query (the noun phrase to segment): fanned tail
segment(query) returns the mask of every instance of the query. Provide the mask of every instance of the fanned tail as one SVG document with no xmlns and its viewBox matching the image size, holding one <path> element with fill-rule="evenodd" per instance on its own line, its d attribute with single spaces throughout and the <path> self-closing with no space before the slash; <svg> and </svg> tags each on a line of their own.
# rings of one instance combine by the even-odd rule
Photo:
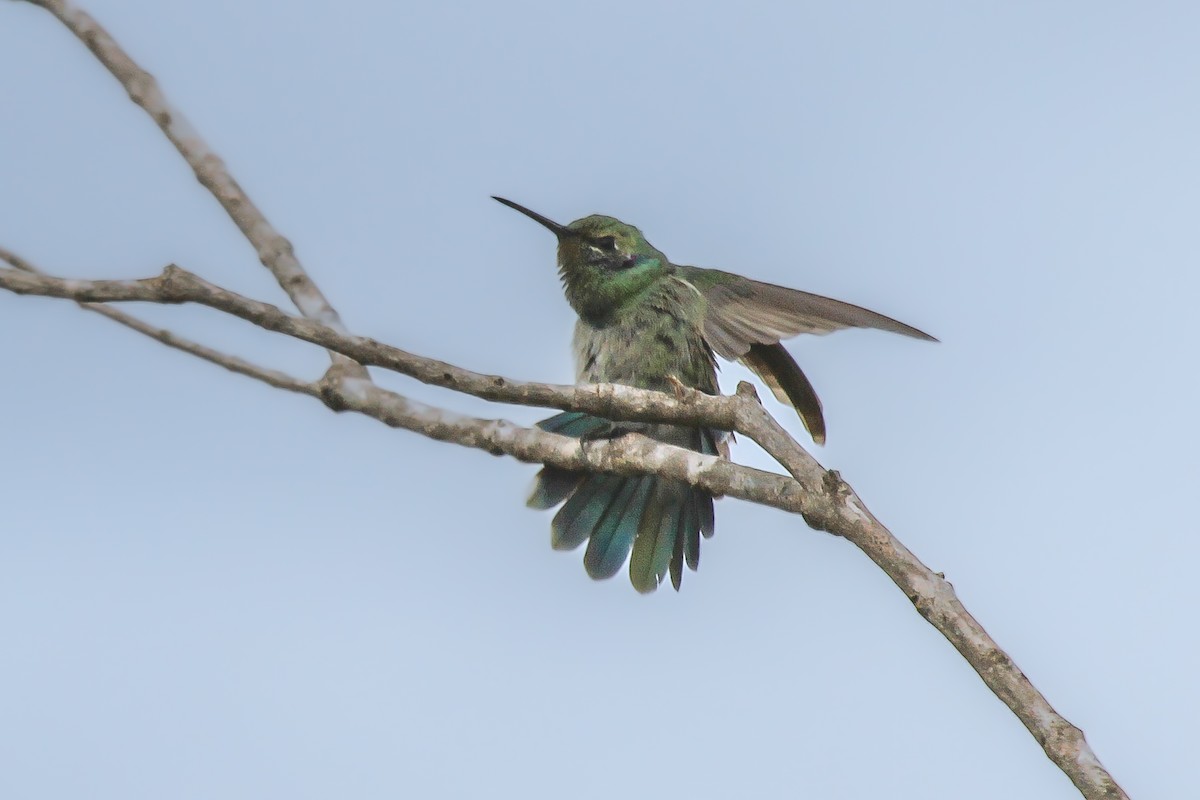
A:
<svg viewBox="0 0 1200 800">
<path fill-rule="evenodd" d="M 544 510 L 566 501 L 551 523 L 551 545 L 556 550 L 572 550 L 587 541 L 583 566 L 594 580 L 615 576 L 628 557 L 630 581 L 640 593 L 653 592 L 669 572 L 674 589 L 680 589 L 684 564 L 695 572 L 699 563 L 700 537 L 710 537 L 714 531 L 713 497 L 685 483 L 651 476 L 622 476 L 574 472 L 545 466 L 538 476 L 527 505 Z M 709 455 L 719 455 L 720 435 L 708 430 L 653 424 L 644 428 L 645 435 L 663 442 L 687 447 Z M 578 412 L 564 412 L 538 424 L 543 430 L 580 438 L 604 436 L 614 430 L 611 422 Z"/>
</svg>

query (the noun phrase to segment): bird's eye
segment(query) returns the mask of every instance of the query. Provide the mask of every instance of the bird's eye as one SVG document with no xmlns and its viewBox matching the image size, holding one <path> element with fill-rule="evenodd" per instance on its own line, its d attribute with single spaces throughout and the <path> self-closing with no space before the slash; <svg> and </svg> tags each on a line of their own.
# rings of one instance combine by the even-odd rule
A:
<svg viewBox="0 0 1200 800">
<path fill-rule="evenodd" d="M 603 236 L 592 240 L 592 242 L 599 250 L 610 253 L 616 252 L 616 242 L 614 236 Z"/>
</svg>

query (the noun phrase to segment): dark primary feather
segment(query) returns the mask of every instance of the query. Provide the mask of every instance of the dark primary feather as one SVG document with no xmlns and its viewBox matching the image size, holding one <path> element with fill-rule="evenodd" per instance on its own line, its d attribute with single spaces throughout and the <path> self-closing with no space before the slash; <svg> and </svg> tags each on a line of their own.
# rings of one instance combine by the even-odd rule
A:
<svg viewBox="0 0 1200 800">
<path fill-rule="evenodd" d="M 798 412 L 807 430 L 817 444 L 824 444 L 826 432 L 821 403 L 811 384 L 791 355 L 780 343 L 767 345 L 755 343 L 751 345 L 740 360 L 764 381 L 778 400 L 792 405 Z"/>
</svg>

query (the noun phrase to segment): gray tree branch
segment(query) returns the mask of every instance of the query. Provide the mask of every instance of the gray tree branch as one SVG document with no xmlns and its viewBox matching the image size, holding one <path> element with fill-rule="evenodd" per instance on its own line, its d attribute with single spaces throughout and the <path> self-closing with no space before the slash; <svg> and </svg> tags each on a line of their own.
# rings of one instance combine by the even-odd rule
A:
<svg viewBox="0 0 1200 800">
<path fill-rule="evenodd" d="M 289 241 L 270 224 L 180 112 L 170 105 L 152 76 L 136 64 L 92 17 L 65 0 L 24 0 L 49 11 L 80 39 L 151 117 L 235 223 L 303 316 L 294 318 L 275 307 L 229 292 L 177 267 L 168 267 L 160 276 L 139 281 L 79 281 L 48 277 L 14 254 L 1 250 L 0 287 L 16 293 L 69 299 L 167 345 L 272 386 L 317 397 L 333 409 L 353 411 L 435 439 L 569 469 L 632 474 L 653 473 L 685 481 L 709 491 L 800 513 L 811 526 L 849 539 L 885 571 L 917 609 L 962 654 L 989 687 L 1022 721 L 1052 760 L 1089 800 L 1116 800 L 1127 797 L 1096 758 L 1080 730 L 1061 717 L 967 611 L 943 576 L 930 570 L 887 530 L 836 472 L 825 470 L 761 407 L 751 389 L 740 387 L 735 397 L 711 397 L 695 391 L 681 391 L 678 398 L 617 385 L 570 387 L 512 381 L 498 376 L 482 375 L 347 333 L 336 311 L 301 266 Z M 762 445 L 791 474 L 790 479 L 631 435 L 607 442 L 586 443 L 502 421 L 468 417 L 417 402 L 372 384 L 363 365 L 383 367 L 434 385 L 495 401 L 582 411 L 613 419 L 700 424 L 741 433 Z M 334 364 L 319 381 L 307 382 L 187 340 L 102 303 L 131 301 L 204 304 L 270 330 L 325 347 Z"/>
<path fill-rule="evenodd" d="M 274 228 L 229 172 L 223 161 L 207 144 L 183 114 L 169 102 L 152 74 L 140 67 L 93 17 L 67 0 L 25 0 L 50 12 L 83 43 L 124 88 L 133 102 L 147 113 L 192 169 L 197 179 L 215 198 L 255 250 L 261 263 L 270 270 L 281 287 L 304 317 L 315 320 L 334 330 L 345 331 L 339 315 L 309 276 L 296 257 L 292 243 Z M 338 356 L 331 355 L 347 374 L 366 377 L 365 371 Z"/>
<path fill-rule="evenodd" d="M 1059 715 L 1010 658 L 961 604 L 948 580 L 925 565 L 880 523 L 848 484 L 835 471 L 827 471 L 766 412 L 746 383 L 731 397 L 715 397 L 684 389 L 678 397 L 618 385 L 560 386 L 521 382 L 474 372 L 409 353 L 374 340 L 337 331 L 218 287 L 172 264 L 156 277 L 139 280 L 91 281 L 61 279 L 23 269 L 0 270 L 0 287 L 18 294 L 65 298 L 82 303 L 112 302 L 199 303 L 268 329 L 321 346 L 363 364 L 386 368 L 435 385 L 490 400 L 587 412 L 615 419 L 704 425 L 738 432 L 754 440 L 785 467 L 793 479 L 732 464 L 721 459 L 631 436 L 608 442 L 586 443 L 501 421 L 467 417 L 416 402 L 361 379 L 329 372 L 314 392 L 334 410 L 350 410 L 435 439 L 569 469 L 632 474 L 649 472 L 686 481 L 718 495 L 727 495 L 801 514 L 809 525 L 852 541 L 893 580 L 922 616 L 942 633 L 1035 737 L 1046 753 L 1088 798 L 1125 798 L 1124 793 L 1102 766 L 1079 729 Z"/>
<path fill-rule="evenodd" d="M 245 360 L 191 341 L 168 330 L 154 326 L 117 308 L 101 303 L 78 302 L 79 306 L 85 310 L 96 313 L 173 348 L 187 353 L 236 373 L 257 379 L 273 387 L 299 393 L 319 396 L 319 390 L 315 384 L 295 378 L 280 371 L 261 367 Z M 30 262 L 10 251 L 0 247 L 0 261 L 8 263 L 15 269 L 38 275 L 45 275 Z"/>
</svg>

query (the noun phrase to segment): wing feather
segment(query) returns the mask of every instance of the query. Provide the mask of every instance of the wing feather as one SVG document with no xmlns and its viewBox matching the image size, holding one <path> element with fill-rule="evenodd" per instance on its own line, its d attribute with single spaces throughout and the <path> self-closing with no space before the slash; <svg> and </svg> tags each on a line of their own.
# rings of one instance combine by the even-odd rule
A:
<svg viewBox="0 0 1200 800">
<path fill-rule="evenodd" d="M 718 355 L 730 360 L 740 359 L 752 344 L 771 344 L 802 334 L 823 334 L 846 328 L 872 328 L 936 342 L 933 337 L 911 326 L 865 308 L 826 297 L 753 280 L 721 271 L 690 268 L 683 276 L 701 292 L 707 302 L 703 332 Z"/>
<path fill-rule="evenodd" d="M 714 351 L 724 359 L 743 362 L 766 383 L 778 399 L 795 407 L 816 443 L 824 443 L 825 426 L 820 402 L 812 386 L 793 358 L 779 343 L 800 334 L 824 334 L 844 328 L 872 328 L 936 342 L 933 337 L 911 326 L 868 309 L 826 297 L 753 280 L 727 272 L 691 267 L 680 267 L 680 277 L 700 293 L 705 301 L 703 328 L 705 338 Z"/>
<path fill-rule="evenodd" d="M 826 431 L 821 402 L 811 384 L 791 355 L 781 344 L 765 345 L 756 343 L 751 345 L 747 352 L 740 360 L 762 379 L 779 401 L 794 407 L 816 444 L 825 443 Z"/>
</svg>

